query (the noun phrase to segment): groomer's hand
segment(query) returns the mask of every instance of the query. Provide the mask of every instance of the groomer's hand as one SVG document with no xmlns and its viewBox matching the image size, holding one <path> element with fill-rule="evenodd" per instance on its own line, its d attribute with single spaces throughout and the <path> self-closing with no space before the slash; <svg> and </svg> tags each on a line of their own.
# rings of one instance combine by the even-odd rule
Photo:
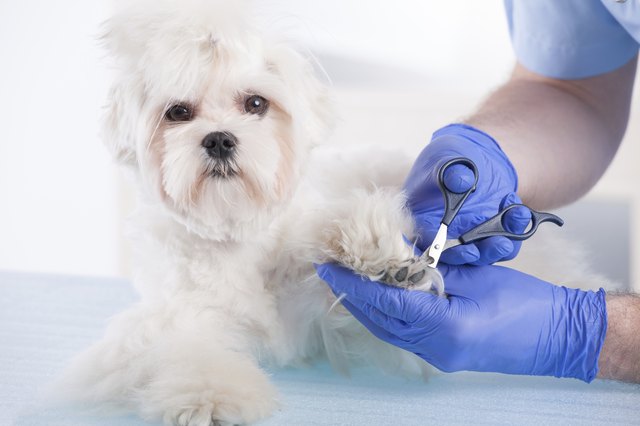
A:
<svg viewBox="0 0 640 426">
<path fill-rule="evenodd" d="M 336 295 L 345 294 L 342 304 L 378 338 L 416 354 L 442 371 L 450 372 L 463 370 L 577 378 L 589 382 L 595 378 L 598 370 L 597 361 L 605 338 L 607 319 L 604 291 L 592 292 L 556 286 L 520 272 L 499 266 L 439 266 L 446 282 L 447 298 L 419 291 L 410 291 L 369 281 L 340 266 L 326 264 L 317 266 L 318 275 L 329 284 Z"/>
<path fill-rule="evenodd" d="M 517 176 L 514 168 L 495 140 L 488 135 L 472 127 L 460 124 L 454 124 L 443 128 L 434 133 L 432 140 L 418 157 L 405 183 L 404 188 L 408 198 L 407 203 L 416 221 L 418 234 L 418 247 L 424 250 L 431 244 L 438 230 L 444 209 L 444 199 L 438 185 L 438 172 L 441 165 L 456 157 L 466 157 L 472 160 L 477 167 L 479 178 L 476 191 L 470 195 L 450 225 L 448 232 L 450 238 L 455 238 L 497 214 L 499 210 L 509 205 L 522 202 L 516 194 L 517 186 Z M 477 243 L 458 246 L 443 252 L 440 262 L 456 265 L 464 264 L 485 265 L 515 257 L 520 247 L 520 242 L 515 242 L 503 237 L 490 237 Z M 455 165 L 447 169 L 444 176 L 445 185 L 455 192 L 464 192 L 470 188 L 474 180 L 473 172 L 464 165 Z M 510 232 L 523 233 L 529 222 L 530 216 L 528 209 L 512 209 L 505 217 L 505 226 Z"/>
</svg>

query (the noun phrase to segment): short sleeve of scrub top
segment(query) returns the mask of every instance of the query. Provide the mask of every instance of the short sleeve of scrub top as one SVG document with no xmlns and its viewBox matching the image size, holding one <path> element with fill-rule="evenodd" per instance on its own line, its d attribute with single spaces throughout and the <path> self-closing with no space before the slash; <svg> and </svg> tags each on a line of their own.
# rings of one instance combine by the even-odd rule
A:
<svg viewBox="0 0 640 426">
<path fill-rule="evenodd" d="M 617 69 L 632 59 L 638 53 L 638 43 L 605 6 L 603 2 L 610 1 L 616 4 L 614 0 L 504 0 L 512 44 L 519 62 L 528 69 L 545 76 L 562 79 L 578 79 L 605 73 Z M 640 20 L 640 5 L 637 16 Z"/>
</svg>

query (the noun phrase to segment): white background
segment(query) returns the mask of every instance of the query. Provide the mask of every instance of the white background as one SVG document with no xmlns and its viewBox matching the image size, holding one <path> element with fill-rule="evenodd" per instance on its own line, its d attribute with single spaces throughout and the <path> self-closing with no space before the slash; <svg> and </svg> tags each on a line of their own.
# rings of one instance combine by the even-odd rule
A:
<svg viewBox="0 0 640 426">
<path fill-rule="evenodd" d="M 99 118 L 111 75 L 97 40 L 100 23 L 109 16 L 110 4 L 105 1 L 67 0 L 32 0 L 25 2 L 0 0 L 0 191 L 0 269 L 95 275 L 121 275 L 127 272 L 126 250 L 121 235 L 122 221 L 128 207 L 124 186 L 99 138 Z M 470 112 L 481 98 L 507 77 L 513 61 L 501 0 L 418 1 L 294 0 L 257 1 L 274 27 L 284 29 L 297 44 L 314 52 L 332 80 L 341 120 L 336 136 L 357 142 L 386 143 L 390 140 L 414 150 L 426 142 L 434 129 Z M 622 154 L 590 197 L 637 205 L 637 191 L 628 182 L 638 182 L 636 143 L 626 143 Z M 626 232 L 628 223 L 620 224 Z"/>
<path fill-rule="evenodd" d="M 85 274 L 110 274 L 116 268 L 116 223 L 112 220 L 117 210 L 116 193 L 110 159 L 98 141 L 98 118 L 109 78 L 100 60 L 102 53 L 95 38 L 99 23 L 107 14 L 107 4 L 97 1 L 60 1 L 0 1 L 0 121 L 0 268 Z"/>
</svg>

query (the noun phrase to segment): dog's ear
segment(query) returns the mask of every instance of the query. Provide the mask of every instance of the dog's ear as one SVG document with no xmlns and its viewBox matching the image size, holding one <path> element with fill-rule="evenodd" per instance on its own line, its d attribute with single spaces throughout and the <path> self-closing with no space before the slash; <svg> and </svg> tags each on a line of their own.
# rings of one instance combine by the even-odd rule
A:
<svg viewBox="0 0 640 426">
<path fill-rule="evenodd" d="M 300 86 L 302 89 L 302 93 L 306 94 L 306 100 L 311 114 L 307 117 L 307 121 L 312 137 L 311 141 L 314 146 L 324 142 L 333 128 L 335 115 L 327 86 L 320 81 L 316 76 L 316 72 L 311 62 L 305 58 L 302 72 L 300 78 Z"/>
<path fill-rule="evenodd" d="M 118 163 L 131 166 L 137 166 L 136 149 L 136 142 L 142 120 L 141 116 L 144 104 L 144 85 L 138 69 L 140 59 L 144 52 L 145 37 L 143 21 L 140 14 L 131 14 L 121 13 L 115 15 L 103 23 L 100 41 L 103 47 L 108 53 L 115 71 L 115 80 L 109 93 L 102 123 L 102 139 Z"/>
<path fill-rule="evenodd" d="M 334 113 L 332 108 L 327 87 L 318 80 L 314 68 L 308 59 L 287 45 L 273 45 L 268 53 L 269 64 L 281 78 L 291 86 L 293 95 L 297 99 L 292 103 L 297 104 L 290 113 L 295 114 L 303 114 L 300 121 L 312 145 L 316 145 L 324 141 L 333 127 Z"/>
<path fill-rule="evenodd" d="M 104 142 L 118 163 L 135 167 L 137 166 L 136 151 L 136 142 L 139 131 L 139 123 L 143 119 L 140 115 L 143 108 L 143 91 L 140 85 L 132 78 L 123 77 L 113 85 L 109 94 L 105 113 L 103 119 L 103 127 L 102 134 Z"/>
</svg>

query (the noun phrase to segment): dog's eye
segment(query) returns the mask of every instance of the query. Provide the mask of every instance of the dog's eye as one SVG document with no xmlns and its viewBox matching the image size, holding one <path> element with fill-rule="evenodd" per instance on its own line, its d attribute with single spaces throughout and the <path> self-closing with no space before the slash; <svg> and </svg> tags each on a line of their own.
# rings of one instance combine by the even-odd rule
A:
<svg viewBox="0 0 640 426">
<path fill-rule="evenodd" d="M 244 108 L 245 112 L 252 114 L 260 115 L 264 115 L 267 111 L 269 107 L 269 101 L 263 97 L 258 95 L 253 95 L 246 98 L 245 101 Z"/>
<path fill-rule="evenodd" d="M 170 121 L 187 121 L 191 120 L 192 116 L 192 112 L 190 108 L 184 105 L 179 104 L 173 106 L 166 111 L 165 117 Z"/>
</svg>

